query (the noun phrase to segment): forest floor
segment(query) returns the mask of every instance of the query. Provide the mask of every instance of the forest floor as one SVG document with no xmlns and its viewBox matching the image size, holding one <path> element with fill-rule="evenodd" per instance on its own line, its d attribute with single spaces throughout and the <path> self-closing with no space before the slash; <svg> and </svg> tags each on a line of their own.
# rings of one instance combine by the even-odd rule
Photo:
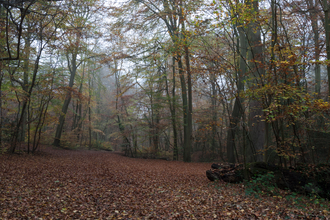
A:
<svg viewBox="0 0 330 220">
<path fill-rule="evenodd" d="M 310 201 L 309 197 L 295 196 L 285 196 L 286 192 L 281 190 L 277 196 L 261 196 L 246 195 L 246 187 L 242 184 L 227 184 L 223 182 L 212 183 L 206 178 L 205 171 L 210 168 L 211 163 L 187 163 L 161 160 L 128 158 L 116 153 L 101 151 L 92 151 L 82 150 L 76 151 L 52 149 L 48 149 L 36 155 L 0 155 L 0 219 L 159 219 L 325 219 L 329 218 L 329 202 L 316 200 Z"/>
</svg>

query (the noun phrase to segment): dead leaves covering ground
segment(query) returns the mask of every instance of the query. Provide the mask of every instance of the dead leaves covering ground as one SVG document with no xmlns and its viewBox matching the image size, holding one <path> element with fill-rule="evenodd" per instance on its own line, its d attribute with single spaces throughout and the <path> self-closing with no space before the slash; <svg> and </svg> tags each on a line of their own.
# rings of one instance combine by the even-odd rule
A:
<svg viewBox="0 0 330 220">
<path fill-rule="evenodd" d="M 151 160 L 127 158 L 115 153 L 106 152 L 86 151 L 49 150 L 41 155 L 0 155 L 0 219 L 99 219 L 286 219 L 325 219 L 329 216 L 327 210 L 319 205 L 310 205 L 302 210 L 297 207 L 297 201 L 282 198 L 262 197 L 258 199 L 251 196 L 245 196 L 243 184 L 210 183 L 204 174 L 211 164 L 207 163 L 188 163 L 158 160 Z"/>
</svg>

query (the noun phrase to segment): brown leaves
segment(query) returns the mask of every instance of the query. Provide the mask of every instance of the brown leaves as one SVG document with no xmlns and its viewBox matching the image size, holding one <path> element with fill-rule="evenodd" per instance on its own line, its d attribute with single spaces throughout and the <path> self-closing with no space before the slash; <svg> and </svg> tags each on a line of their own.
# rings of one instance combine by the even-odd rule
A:
<svg viewBox="0 0 330 220">
<path fill-rule="evenodd" d="M 150 160 L 127 158 L 115 153 L 88 151 L 47 150 L 48 153 L 36 156 L 25 155 L 17 156 L 0 155 L 0 218 L 8 219 L 21 218 L 66 219 L 84 219 L 88 218 L 103 219 L 247 219 L 286 218 L 312 218 L 329 215 L 327 209 L 313 204 L 303 211 L 297 208 L 291 201 L 284 199 L 267 197 L 258 199 L 251 197 L 246 197 L 241 184 L 227 184 L 220 182 L 211 185 L 205 177 L 205 170 L 211 165 L 204 163 L 188 163 L 159 160 Z"/>
</svg>

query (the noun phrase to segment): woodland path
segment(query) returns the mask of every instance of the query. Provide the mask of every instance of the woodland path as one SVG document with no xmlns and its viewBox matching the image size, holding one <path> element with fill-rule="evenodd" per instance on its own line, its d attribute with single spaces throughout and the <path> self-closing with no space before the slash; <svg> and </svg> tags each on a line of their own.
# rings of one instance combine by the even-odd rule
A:
<svg viewBox="0 0 330 220">
<path fill-rule="evenodd" d="M 319 207 L 308 207 L 304 212 L 299 209 L 291 202 L 284 199 L 267 197 L 257 199 L 251 196 L 245 196 L 243 184 L 210 183 L 205 174 L 206 170 L 210 168 L 211 163 L 187 163 L 161 160 L 128 158 L 116 153 L 97 151 L 80 151 L 58 150 L 51 149 L 39 155 L 0 155 L 0 219 L 22 219 L 26 218 L 59 219 L 194 219 L 240 219 L 293 218 L 312 219 L 318 216 L 324 216 L 328 213 Z"/>
</svg>

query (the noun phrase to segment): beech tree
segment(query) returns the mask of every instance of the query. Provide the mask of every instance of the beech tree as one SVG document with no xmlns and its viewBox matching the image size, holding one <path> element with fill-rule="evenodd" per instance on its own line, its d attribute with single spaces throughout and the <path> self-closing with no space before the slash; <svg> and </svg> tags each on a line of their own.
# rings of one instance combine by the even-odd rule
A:
<svg viewBox="0 0 330 220">
<path fill-rule="evenodd" d="M 16 5 L 8 6 L 4 5 L 5 9 L 7 6 L 6 37 L 6 51 L 3 52 L 8 54 L 7 58 L 5 57 L 1 60 L 8 73 L 9 81 L 14 88 L 18 85 L 20 85 L 23 93 L 17 89 L 16 93 L 17 100 L 19 104 L 17 112 L 18 112 L 16 122 L 11 134 L 11 146 L 10 151 L 14 153 L 17 145 L 17 141 L 19 140 L 24 142 L 26 129 L 27 117 L 27 109 L 28 103 L 38 79 L 38 74 L 39 64 L 43 50 L 53 40 L 60 20 L 56 17 L 60 15 L 59 11 L 50 3 L 41 4 L 36 4 L 28 3 L 28 6 L 24 9 L 20 9 L 21 12 L 28 9 L 31 10 L 29 15 L 21 13 L 19 18 L 15 10 L 11 11 L 11 8 L 17 8 Z M 16 58 L 11 55 L 13 48 L 10 46 L 15 40 L 8 41 L 10 34 L 18 35 L 16 51 Z M 31 76 L 29 69 L 31 57 L 32 58 L 31 48 L 32 43 L 36 43 L 34 47 L 37 53 L 33 54 L 34 63 Z M 8 20 L 11 19 L 13 27 L 16 27 L 17 32 L 10 32 L 9 29 L 10 25 Z M 20 49 L 22 39 L 24 39 L 24 48 L 23 53 Z M 31 29 L 33 27 L 37 29 L 33 35 Z M 22 69 L 23 76 L 19 75 Z M 24 55 L 23 60 L 20 54 L 25 54 Z M 21 7 L 26 6 L 22 2 Z M 26 18 L 25 23 L 23 22 L 23 18 Z M 36 13 L 37 10 L 43 13 Z M 23 65 L 21 65 L 21 61 L 23 61 Z M 18 24 L 16 21 L 18 18 Z"/>
<path fill-rule="evenodd" d="M 165 0 L 143 0 L 110 3 L 105 14 L 103 9 L 108 5 L 99 1 L 1 1 L 0 20 L 1 24 L 0 43 L 0 87 L 1 143 L 10 144 L 13 153 L 18 142 L 23 146 L 27 139 L 27 151 L 35 151 L 41 140 L 51 139 L 55 146 L 103 147 L 112 145 L 123 150 L 130 156 L 170 157 L 175 160 L 182 159 L 187 162 L 194 160 L 221 160 L 233 163 L 245 163 L 263 161 L 289 166 L 302 162 L 327 161 L 328 149 L 320 143 L 326 141 L 329 130 L 328 100 L 329 92 L 329 2 L 310 0 L 263 1 L 253 0 L 221 0 L 211 1 Z M 100 15 L 107 24 L 101 27 Z"/>
<path fill-rule="evenodd" d="M 96 10 L 95 5 L 96 1 L 91 2 L 87 1 L 83 2 L 79 1 L 80 2 L 72 2 L 67 9 L 69 14 L 67 23 L 63 30 L 67 33 L 64 36 L 69 40 L 68 44 L 64 43 L 64 51 L 67 62 L 68 68 L 70 75 L 67 94 L 64 102 L 62 107 L 62 111 L 59 118 L 59 122 L 56 129 L 55 137 L 53 145 L 60 146 L 60 141 L 65 119 L 71 99 L 72 95 L 71 95 L 77 70 L 87 57 L 84 56 L 84 51 L 88 50 L 84 40 L 89 33 L 91 29 L 91 25 L 93 24 L 91 20 L 93 11 Z"/>
<path fill-rule="evenodd" d="M 147 21 L 151 18 L 156 18 L 156 20 L 162 22 L 166 31 L 168 32 L 173 45 L 171 50 L 174 58 L 177 63 L 181 87 L 181 94 L 183 114 L 184 140 L 184 161 L 191 161 L 192 133 L 192 89 L 191 74 L 189 48 L 189 40 L 190 34 L 186 28 L 186 24 L 188 16 L 197 6 L 199 2 L 167 1 L 163 2 L 151 1 L 142 1 L 138 3 L 132 1 L 122 7 L 127 7 L 127 11 L 131 7 L 136 6 L 140 7 L 140 10 L 145 12 L 145 16 L 152 15 L 151 17 L 144 17 L 145 21 Z M 140 16 L 141 13 L 138 10 L 134 12 L 136 17 Z M 134 27 L 130 26 L 131 30 Z M 187 82 L 185 81 L 187 76 Z"/>
</svg>

